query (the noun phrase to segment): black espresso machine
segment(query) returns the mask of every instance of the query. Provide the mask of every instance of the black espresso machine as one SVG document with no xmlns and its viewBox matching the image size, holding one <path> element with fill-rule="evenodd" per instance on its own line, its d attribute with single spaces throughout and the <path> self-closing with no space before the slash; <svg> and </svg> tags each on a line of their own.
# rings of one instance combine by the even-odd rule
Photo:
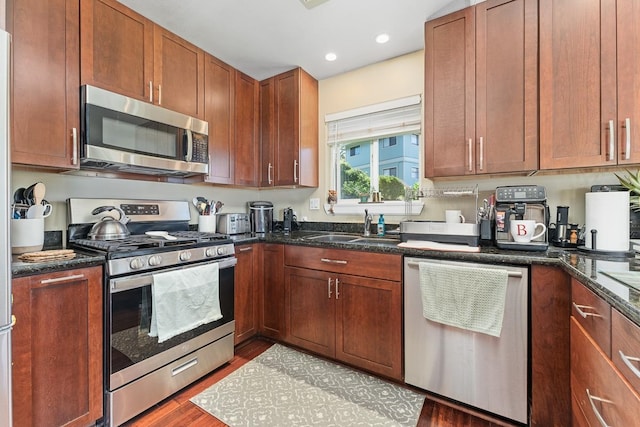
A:
<svg viewBox="0 0 640 427">
<path fill-rule="evenodd" d="M 496 188 L 495 222 L 494 233 L 495 243 L 498 248 L 505 249 L 536 251 L 547 250 L 549 241 L 547 232 L 529 242 L 523 243 L 514 241 L 509 230 L 511 220 L 533 220 L 537 223 L 543 223 L 548 229 L 549 221 L 549 210 L 547 203 L 545 187 L 536 185 L 522 185 L 518 186 L 502 186 Z"/>
</svg>

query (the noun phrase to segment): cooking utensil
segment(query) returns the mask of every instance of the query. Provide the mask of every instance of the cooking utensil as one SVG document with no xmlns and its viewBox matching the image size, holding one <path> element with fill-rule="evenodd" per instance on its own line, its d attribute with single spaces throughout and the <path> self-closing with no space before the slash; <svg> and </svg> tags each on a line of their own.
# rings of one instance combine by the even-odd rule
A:
<svg viewBox="0 0 640 427">
<path fill-rule="evenodd" d="M 169 235 L 167 231 L 148 231 L 144 234 L 154 237 L 161 237 L 167 240 L 177 240 L 176 236 Z"/>
<path fill-rule="evenodd" d="M 98 222 L 94 224 L 91 230 L 88 234 L 88 238 L 95 240 L 116 240 L 128 237 L 130 233 L 126 225 L 129 219 L 120 208 L 113 206 L 102 206 L 93 210 L 91 214 L 96 215 L 106 211 L 116 210 L 120 215 L 118 220 L 117 220 L 110 216 L 105 216 Z"/>
<path fill-rule="evenodd" d="M 25 203 L 25 198 L 24 196 L 25 188 L 21 187 L 22 188 L 18 188 L 14 193 L 14 202 L 17 204 L 21 204 Z"/>
</svg>

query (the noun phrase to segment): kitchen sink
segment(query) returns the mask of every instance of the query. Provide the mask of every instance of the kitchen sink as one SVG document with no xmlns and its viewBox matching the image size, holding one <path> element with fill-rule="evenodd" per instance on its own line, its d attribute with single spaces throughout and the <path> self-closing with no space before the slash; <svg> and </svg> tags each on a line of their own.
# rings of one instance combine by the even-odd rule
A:
<svg viewBox="0 0 640 427">
<path fill-rule="evenodd" d="M 354 244 L 378 245 L 382 246 L 383 245 L 391 245 L 389 244 L 395 245 L 401 242 L 397 239 L 375 237 L 362 237 L 348 242 Z"/>
<path fill-rule="evenodd" d="M 311 240 L 321 242 L 350 242 L 354 240 L 359 238 L 360 236 L 356 235 L 336 234 L 325 234 L 321 235 L 307 237 L 306 240 Z"/>
<path fill-rule="evenodd" d="M 305 240 L 317 241 L 318 242 L 325 242 L 344 243 L 366 245 L 394 245 L 400 242 L 398 239 L 383 238 L 377 237 L 364 237 L 360 235 L 344 234 L 326 234 L 307 237 Z"/>
</svg>

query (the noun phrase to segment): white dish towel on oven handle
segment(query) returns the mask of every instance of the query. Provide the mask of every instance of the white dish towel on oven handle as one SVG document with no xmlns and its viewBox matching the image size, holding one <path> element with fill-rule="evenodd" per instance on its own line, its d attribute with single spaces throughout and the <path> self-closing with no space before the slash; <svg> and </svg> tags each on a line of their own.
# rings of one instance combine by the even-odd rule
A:
<svg viewBox="0 0 640 427">
<path fill-rule="evenodd" d="M 149 335 L 158 338 L 158 342 L 161 343 L 175 336 L 193 329 L 199 326 L 218 320 L 222 318 L 219 297 L 219 269 L 218 262 L 166 272 L 160 272 L 153 274 L 152 296 L 152 310 L 151 325 Z"/>
</svg>

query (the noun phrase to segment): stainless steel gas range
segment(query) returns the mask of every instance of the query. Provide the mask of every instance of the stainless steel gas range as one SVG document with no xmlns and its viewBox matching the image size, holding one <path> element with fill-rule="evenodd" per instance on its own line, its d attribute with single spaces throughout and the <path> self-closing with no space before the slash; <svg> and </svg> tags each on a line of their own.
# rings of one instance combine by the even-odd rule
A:
<svg viewBox="0 0 640 427">
<path fill-rule="evenodd" d="M 67 232 L 68 246 L 83 251 L 104 254 L 106 259 L 104 301 L 105 426 L 118 426 L 228 361 L 234 356 L 234 269 L 236 262 L 233 243 L 227 235 L 189 231 L 190 214 L 188 201 L 178 201 L 92 199 L 67 199 L 69 224 Z M 126 228 L 131 235 L 105 240 L 93 235 L 93 225 L 102 219 L 99 215 L 112 210 L 103 208 L 114 207 L 127 217 Z"/>
</svg>

